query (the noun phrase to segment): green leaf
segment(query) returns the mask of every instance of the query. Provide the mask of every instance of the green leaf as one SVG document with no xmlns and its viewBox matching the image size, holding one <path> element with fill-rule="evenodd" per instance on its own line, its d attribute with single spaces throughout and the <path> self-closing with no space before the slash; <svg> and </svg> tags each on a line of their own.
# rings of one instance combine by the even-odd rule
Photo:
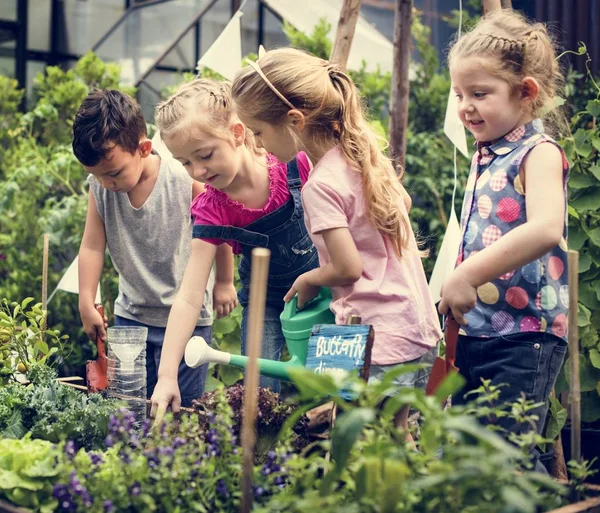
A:
<svg viewBox="0 0 600 513">
<path fill-rule="evenodd" d="M 577 320 L 578 327 L 584 327 L 590 325 L 591 321 L 591 311 L 582 304 L 578 302 L 578 322 Z"/>
<path fill-rule="evenodd" d="M 596 369 L 600 369 L 600 352 L 596 349 L 591 349 L 589 353 L 590 362 Z"/>
<path fill-rule="evenodd" d="M 569 186 L 574 189 L 584 189 L 593 185 L 597 185 L 597 181 L 595 177 L 581 173 L 573 173 L 569 179 Z"/>
<path fill-rule="evenodd" d="M 466 381 L 464 377 L 457 372 L 452 372 L 447 375 L 439 386 L 435 393 L 436 398 L 442 402 L 450 396 L 453 395 L 462 389 Z"/>
<path fill-rule="evenodd" d="M 591 210 L 595 211 L 600 209 L 600 188 L 596 187 L 588 187 L 585 191 L 574 198 L 570 201 L 571 206 L 581 213 L 583 211 L 587 210 Z"/>
<path fill-rule="evenodd" d="M 596 390 L 597 383 L 600 379 L 600 372 L 593 367 L 585 355 L 581 354 L 579 355 L 580 367 L 580 388 L 581 392 L 587 392 Z M 570 383 L 570 375 L 571 371 L 570 364 L 570 357 L 565 364 L 565 372 L 567 381 Z"/>
<path fill-rule="evenodd" d="M 586 109 L 591 115 L 595 117 L 599 117 L 600 115 L 600 100 L 594 99 L 587 102 Z"/>
<path fill-rule="evenodd" d="M 292 381 L 298 390 L 301 400 L 306 400 L 313 399 L 318 396 L 336 396 L 339 391 L 333 377 L 327 374 L 318 375 L 311 371 L 303 368 L 290 368 L 289 373 Z"/>
<path fill-rule="evenodd" d="M 579 301 L 592 311 L 600 308 L 600 301 L 598 299 L 594 285 L 592 282 L 584 282 L 579 284 Z"/>
<path fill-rule="evenodd" d="M 578 223 L 576 226 L 571 226 L 569 230 L 569 239 L 568 237 L 569 248 L 578 251 L 582 248 L 584 244 L 587 240 L 587 235 Z"/>
<path fill-rule="evenodd" d="M 598 137 L 592 137 L 591 140 L 591 142 L 596 151 L 600 151 L 600 138 Z"/>
<path fill-rule="evenodd" d="M 590 268 L 592 263 L 592 258 L 591 256 L 588 252 L 584 251 L 580 252 L 579 259 L 579 274 L 587 272 Z"/>
<path fill-rule="evenodd" d="M 330 489 L 331 485 L 339 476 L 345 467 L 353 447 L 356 441 L 362 432 L 365 426 L 375 419 L 375 411 L 370 408 L 357 408 L 341 415 L 338 419 L 332 434 L 331 447 L 331 455 L 335 463 L 335 469 L 327 474 L 323 480 L 320 494 L 325 495 Z"/>
<path fill-rule="evenodd" d="M 544 436 L 546 438 L 553 440 L 557 438 L 564 426 L 566 422 L 568 414 L 567 410 L 562 405 L 556 397 L 549 397 L 549 413 L 548 422 Z"/>
<path fill-rule="evenodd" d="M 594 165 L 590 168 L 590 172 L 594 175 L 597 180 L 600 180 L 600 166 L 598 165 Z"/>
<path fill-rule="evenodd" d="M 568 205 L 568 216 L 575 219 L 579 220 L 580 218 L 579 214 L 572 206 Z"/>
<path fill-rule="evenodd" d="M 589 139 L 589 135 L 588 131 L 580 127 L 573 136 L 573 139 L 575 143 L 575 149 L 578 154 L 583 158 L 587 158 L 592 154 L 593 148 L 591 144 Z"/>
<path fill-rule="evenodd" d="M 2 433 L 2 437 L 9 438 L 20 439 L 24 437 L 27 431 L 22 422 L 21 410 L 14 410 L 10 418 L 8 419 L 6 427 Z"/>
</svg>

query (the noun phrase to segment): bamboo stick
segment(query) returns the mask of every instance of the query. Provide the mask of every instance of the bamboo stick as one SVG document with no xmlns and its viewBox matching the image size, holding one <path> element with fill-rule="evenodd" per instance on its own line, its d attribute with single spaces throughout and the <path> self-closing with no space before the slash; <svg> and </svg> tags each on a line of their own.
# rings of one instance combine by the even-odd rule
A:
<svg viewBox="0 0 600 513">
<path fill-rule="evenodd" d="M 410 86 L 409 75 L 412 41 L 411 29 L 413 8 L 413 0 L 396 0 L 395 4 L 394 33 L 394 53 L 391 95 L 390 100 L 390 147 L 392 156 L 398 164 L 396 172 L 400 173 L 404 166 L 406 149 L 406 134 L 408 123 L 408 112 L 409 90 Z"/>
<path fill-rule="evenodd" d="M 252 509 L 253 498 L 252 487 L 252 476 L 254 460 L 254 451 L 256 440 L 255 424 L 257 412 L 258 387 L 259 373 L 258 360 L 260 356 L 263 334 L 268 272 L 270 256 L 270 251 L 265 248 L 254 248 L 252 252 L 252 257 L 248 325 L 248 330 L 246 343 L 248 348 L 248 364 L 245 375 L 244 405 L 242 425 L 243 472 L 242 477 L 242 494 L 240 508 L 240 513 L 249 513 Z"/>
<path fill-rule="evenodd" d="M 361 0 L 344 0 L 337 27 L 336 35 L 330 58 L 330 61 L 338 66 L 345 72 L 349 55 L 355 31 L 356 24 L 360 13 Z"/>
<path fill-rule="evenodd" d="M 578 252 L 569 249 L 568 256 L 568 273 L 569 303 L 568 326 L 568 340 L 570 368 L 569 399 L 571 418 L 571 458 L 578 462 L 581 462 L 581 402 L 580 379 L 579 356 L 578 317 L 578 277 L 579 273 Z M 576 502 L 579 498 L 579 492 L 574 491 L 572 499 Z"/>
<path fill-rule="evenodd" d="M 483 0 L 482 3 L 483 10 L 483 14 L 486 14 L 494 10 L 501 9 L 502 5 L 501 0 Z"/>
<path fill-rule="evenodd" d="M 48 280 L 48 271 L 49 249 L 49 234 L 45 233 L 43 239 L 43 252 L 42 275 L 42 321 L 40 326 L 41 330 L 42 339 L 45 339 L 45 332 L 47 325 L 47 302 Z"/>
</svg>

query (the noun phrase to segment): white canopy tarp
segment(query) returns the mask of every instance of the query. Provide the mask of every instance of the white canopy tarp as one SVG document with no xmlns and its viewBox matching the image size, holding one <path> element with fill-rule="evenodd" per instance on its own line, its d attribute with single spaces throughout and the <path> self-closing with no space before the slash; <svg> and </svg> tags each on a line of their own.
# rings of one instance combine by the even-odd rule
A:
<svg viewBox="0 0 600 513">
<path fill-rule="evenodd" d="M 342 0 L 263 0 L 266 5 L 299 30 L 308 34 L 312 33 L 315 26 L 322 17 L 333 27 L 329 34 L 330 41 L 334 40 L 342 5 Z M 358 19 L 352 44 L 347 67 L 353 70 L 359 70 L 364 59 L 368 71 L 374 71 L 378 65 L 383 72 L 391 72 L 393 67 L 393 44 L 375 28 L 361 15 Z"/>
</svg>

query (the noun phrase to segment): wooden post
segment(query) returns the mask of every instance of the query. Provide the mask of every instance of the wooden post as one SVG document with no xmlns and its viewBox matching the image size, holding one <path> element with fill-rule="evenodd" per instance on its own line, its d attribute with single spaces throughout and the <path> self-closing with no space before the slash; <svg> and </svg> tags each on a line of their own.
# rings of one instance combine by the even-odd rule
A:
<svg viewBox="0 0 600 513">
<path fill-rule="evenodd" d="M 570 370 L 570 379 L 569 388 L 570 392 L 569 401 L 571 417 L 571 459 L 581 463 L 581 404 L 579 354 L 578 323 L 578 277 L 579 271 L 578 252 L 569 250 L 568 255 L 568 276 L 569 300 L 568 323 L 568 343 Z M 576 502 L 579 500 L 579 492 L 575 491 L 572 500 Z"/>
<path fill-rule="evenodd" d="M 354 34 L 356 25 L 360 11 L 361 0 L 344 0 L 339 19 L 335 39 L 330 58 L 330 61 L 340 67 L 345 72 Z"/>
<path fill-rule="evenodd" d="M 512 0 L 501 0 L 501 7 L 507 9 L 512 9 Z"/>
<path fill-rule="evenodd" d="M 413 7 L 413 0 L 395 0 L 394 39 L 394 59 L 390 106 L 390 144 L 392 155 L 400 167 L 397 171 L 404 167 L 406 148 L 406 133 L 408 122 L 408 107 L 410 83 L 409 78 L 409 71 L 412 45 L 411 30 Z"/>
<path fill-rule="evenodd" d="M 263 333 L 267 283 L 270 255 L 270 251 L 265 248 L 254 248 L 252 252 L 251 275 L 247 343 L 249 360 L 245 375 L 244 388 L 244 402 L 242 432 L 243 466 L 242 485 L 242 494 L 240 506 L 240 513 L 249 513 L 252 508 L 253 499 L 252 484 L 252 477 L 254 461 L 254 451 L 256 439 L 255 424 L 257 412 L 257 408 L 259 373 L 258 360 L 260 356 Z"/>
<path fill-rule="evenodd" d="M 42 280 L 42 316 L 43 314 L 41 325 L 42 339 L 45 339 L 45 332 L 47 325 L 47 302 L 48 280 L 48 272 L 49 250 L 49 234 L 44 234 L 43 241 L 43 257 Z"/>
<path fill-rule="evenodd" d="M 483 14 L 486 14 L 494 10 L 501 9 L 502 5 L 501 0 L 482 0 Z"/>
</svg>

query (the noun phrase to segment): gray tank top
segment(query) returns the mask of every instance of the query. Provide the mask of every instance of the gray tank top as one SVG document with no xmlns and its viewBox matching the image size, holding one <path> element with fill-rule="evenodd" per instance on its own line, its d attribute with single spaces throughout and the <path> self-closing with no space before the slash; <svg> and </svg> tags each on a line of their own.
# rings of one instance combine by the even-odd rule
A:
<svg viewBox="0 0 600 513">
<path fill-rule="evenodd" d="M 192 180 L 184 169 L 176 161 L 161 159 L 159 171 L 154 187 L 146 201 L 140 208 L 133 208 L 126 193 L 115 193 L 103 188 L 92 175 L 88 175 L 88 182 L 95 199 L 99 214 L 104 223 L 108 250 L 114 266 L 119 275 L 119 292 L 115 305 L 115 314 L 150 326 L 165 327 L 189 257 L 192 237 L 192 221 L 189 210 L 192 199 Z M 208 326 L 212 324 L 212 293 L 215 273 L 211 271 L 205 294 L 203 307 L 197 325 Z"/>
</svg>

